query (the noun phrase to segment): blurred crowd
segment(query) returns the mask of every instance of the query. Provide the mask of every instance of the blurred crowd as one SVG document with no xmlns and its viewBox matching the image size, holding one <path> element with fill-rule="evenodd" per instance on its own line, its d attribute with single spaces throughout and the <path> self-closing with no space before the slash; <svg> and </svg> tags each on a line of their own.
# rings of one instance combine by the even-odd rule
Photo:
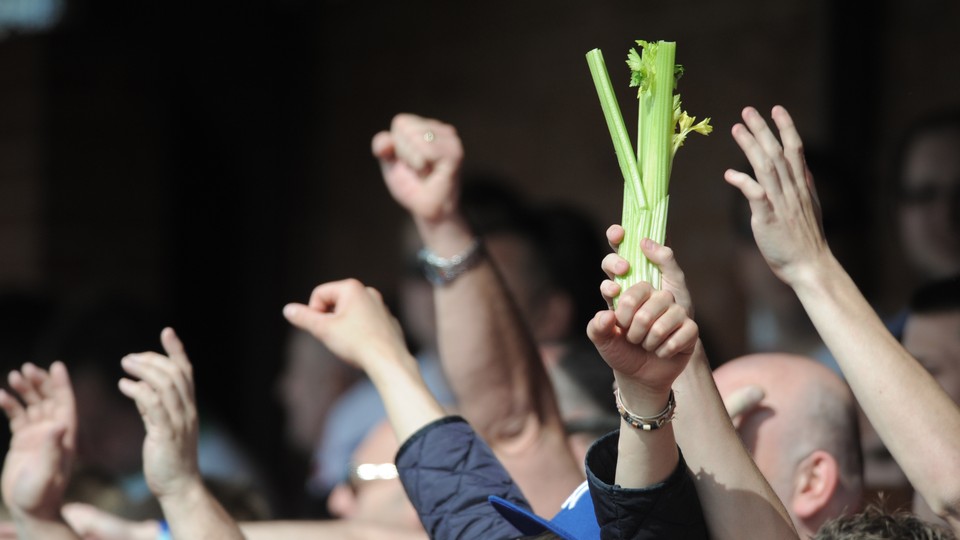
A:
<svg viewBox="0 0 960 540">
<path fill-rule="evenodd" d="M 851 277 L 858 238 L 851 234 L 858 199 L 837 160 L 804 149 L 795 121 L 781 106 L 765 116 L 749 106 L 731 132 L 745 159 L 723 175 L 740 202 L 730 210 L 740 284 L 714 283 L 744 291 L 749 355 L 716 359 L 711 352 L 723 336 L 697 324 L 694 299 L 680 269 L 685 255 L 649 240 L 643 254 L 662 269 L 663 283 L 620 286 L 631 266 L 616 250 L 630 232 L 615 224 L 597 224 L 576 205 L 539 202 L 515 190 L 511 178 L 464 172 L 464 148 L 455 127 L 436 119 L 401 113 L 371 141 L 387 192 L 409 216 L 392 235 L 405 254 L 390 307 L 379 292 L 353 279 L 319 284 L 309 298 L 292 299 L 283 312 L 290 325 L 281 374 L 269 390 L 285 411 L 285 445 L 309 462 L 297 511 L 279 511 L 269 476 L 203 401 L 204 387 L 195 384 L 189 349 L 158 312 L 123 298 L 73 298 L 66 302 L 17 293 L 0 296 L 0 363 L 9 376 L 0 403 L 9 420 L 9 444 L 2 476 L 3 512 L 0 539 L 284 538 L 670 538 L 953 538 L 960 529 L 960 130 L 960 112 L 944 111 L 919 120 L 903 136 L 891 172 L 892 214 L 907 265 L 910 302 L 889 313 L 878 313 Z"/>
</svg>

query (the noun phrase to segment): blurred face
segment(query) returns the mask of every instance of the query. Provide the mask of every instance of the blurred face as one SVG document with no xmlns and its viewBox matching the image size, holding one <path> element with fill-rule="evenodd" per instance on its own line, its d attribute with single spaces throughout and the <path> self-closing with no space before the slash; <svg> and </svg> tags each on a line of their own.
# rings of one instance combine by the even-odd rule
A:
<svg viewBox="0 0 960 540">
<path fill-rule="evenodd" d="M 370 433 L 354 454 L 352 467 L 366 465 L 371 474 L 364 479 L 352 476 L 349 482 L 336 485 L 329 498 L 328 505 L 331 514 L 344 519 L 353 519 L 390 525 L 405 530 L 417 531 L 422 529 L 418 516 L 408 498 L 399 479 L 385 474 L 390 467 L 383 467 L 384 464 L 392 464 L 399 446 L 393 432 L 388 423 L 383 422 Z"/>
<path fill-rule="evenodd" d="M 960 130 L 946 129 L 925 134 L 913 142 L 905 158 L 901 181 L 900 214 L 901 238 L 912 264 L 928 278 L 945 277 L 960 271 Z"/>
<path fill-rule="evenodd" d="M 939 313 L 910 315 L 904 330 L 903 345 L 934 377 L 947 393 L 956 403 L 960 404 L 960 310 Z"/>
</svg>

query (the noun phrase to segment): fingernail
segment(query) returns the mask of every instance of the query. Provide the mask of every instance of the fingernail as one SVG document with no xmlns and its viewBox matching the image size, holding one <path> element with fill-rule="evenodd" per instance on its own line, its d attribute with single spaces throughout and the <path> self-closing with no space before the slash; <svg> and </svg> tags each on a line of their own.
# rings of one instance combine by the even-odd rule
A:
<svg viewBox="0 0 960 540">
<path fill-rule="evenodd" d="M 298 307 L 291 304 L 287 304 L 283 309 L 283 313 L 285 317 L 290 318 L 294 317 L 297 314 Z"/>
</svg>

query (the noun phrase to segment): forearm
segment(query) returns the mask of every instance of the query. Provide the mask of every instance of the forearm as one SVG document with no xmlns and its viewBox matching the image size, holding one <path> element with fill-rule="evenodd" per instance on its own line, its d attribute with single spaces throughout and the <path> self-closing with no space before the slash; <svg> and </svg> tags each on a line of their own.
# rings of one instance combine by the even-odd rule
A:
<svg viewBox="0 0 960 540">
<path fill-rule="evenodd" d="M 615 480 L 618 485 L 624 488 L 642 488 L 662 482 L 674 472 L 679 461 L 679 454 L 672 424 L 668 422 L 658 429 L 647 431 L 635 428 L 622 418 L 618 446 L 618 457 Z M 669 398 L 669 391 L 665 393 L 650 393 L 632 389 L 629 382 L 618 379 L 620 398 L 626 410 L 634 414 L 646 417 L 654 416 L 663 409 Z"/>
<path fill-rule="evenodd" d="M 497 440 L 513 438 L 526 428 L 529 416 L 534 415 L 539 422 L 557 420 L 559 413 L 545 404 L 545 394 L 551 394 L 546 373 L 531 334 L 492 261 L 485 255 L 476 266 L 446 285 L 434 287 L 440 355 L 445 374 L 457 398 L 460 411 L 484 438 L 494 444 Z M 462 217 L 454 216 L 432 224 L 418 219 L 417 227 L 425 246 L 442 257 L 450 257 L 465 250 L 474 239 L 474 235 Z"/>
<path fill-rule="evenodd" d="M 795 283 L 793 287 L 815 326 L 841 368 L 859 404 L 889 450 L 915 487 L 939 515 L 952 516 L 954 526 L 960 510 L 960 488 L 955 480 L 960 474 L 960 410 L 934 379 L 893 337 L 838 262 L 831 256 L 818 265 L 816 272 Z M 916 452 L 917 444 L 922 444 L 924 452 Z"/>
<path fill-rule="evenodd" d="M 324 521 L 285 521 L 245 522 L 240 524 L 241 529 L 247 540 L 302 540 L 306 538 L 335 538 L 345 540 L 426 540 L 426 533 L 400 530 L 393 526 L 389 526 L 355 520 L 326 520 Z"/>
<path fill-rule="evenodd" d="M 195 538 L 202 538 L 212 540 L 243 540 L 244 537 L 237 524 L 227 513 L 199 480 L 180 492 L 159 498 L 161 509 L 170 529 L 171 537 L 176 540 L 183 540 Z"/>
<path fill-rule="evenodd" d="M 444 371 L 457 399 L 460 412 L 488 443 L 526 494 L 536 512 L 548 515 L 556 512 L 568 493 L 583 481 L 583 465 L 576 462 L 570 451 L 552 387 L 532 335 L 493 263 L 485 256 L 479 264 L 447 285 L 435 287 L 435 297 L 440 355 Z M 417 223 L 426 248 L 445 258 L 463 251 L 473 239 L 470 229 L 459 217 L 440 224 Z"/>
<path fill-rule="evenodd" d="M 673 384 L 680 403 L 678 416 L 673 422 L 676 439 L 693 474 L 695 484 L 712 537 L 716 540 L 749 538 L 797 538 L 790 516 L 782 503 L 757 468 L 732 425 L 714 381 L 702 343 L 698 343 L 696 350 L 686 368 Z M 751 516 L 750 521 L 740 518 L 746 514 Z"/>
<path fill-rule="evenodd" d="M 415 359 L 406 350 L 389 353 L 390 358 L 381 358 L 371 363 L 367 369 L 367 373 L 382 399 L 389 420 L 398 440 L 401 444 L 422 427 L 442 417 L 446 414 L 428 388 L 420 375 Z"/>
</svg>

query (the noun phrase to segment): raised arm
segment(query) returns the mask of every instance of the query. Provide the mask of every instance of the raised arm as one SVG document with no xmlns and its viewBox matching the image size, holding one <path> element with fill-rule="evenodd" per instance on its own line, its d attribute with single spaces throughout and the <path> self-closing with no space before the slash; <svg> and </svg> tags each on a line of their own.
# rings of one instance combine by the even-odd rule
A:
<svg viewBox="0 0 960 540">
<path fill-rule="evenodd" d="M 594 504 L 599 508 L 612 505 L 618 508 L 614 513 L 598 512 L 602 538 L 617 531 L 618 537 L 633 538 L 666 537 L 682 539 L 707 538 L 707 530 L 695 487 L 680 456 L 672 422 L 676 403 L 672 386 L 696 350 L 698 339 L 697 325 L 669 291 L 653 289 L 650 284 L 642 282 L 621 293 L 616 308 L 600 312 L 588 324 L 587 333 L 606 362 L 613 370 L 617 385 L 616 400 L 622 417 L 613 479 L 600 457 L 609 443 L 610 436 L 602 438 L 588 451 L 587 464 L 592 483 L 591 490 L 594 501 L 603 493 L 612 493 L 608 503 Z M 644 506 L 633 507 L 620 504 L 631 499 L 631 493 L 659 488 L 667 493 L 647 519 L 641 520 L 637 530 L 632 530 L 635 521 L 620 516 L 646 514 Z M 681 407 L 687 407 L 680 395 Z"/>
<path fill-rule="evenodd" d="M 66 368 L 61 362 L 55 362 L 48 372 L 32 364 L 24 364 L 21 370 L 10 372 L 8 379 L 10 386 L 22 400 L 0 389 L 0 405 L 9 421 L 12 438 L 3 467 L 2 480 L 2 494 L 21 540 L 40 539 L 45 540 L 80 539 L 61 516 L 64 492 L 68 483 L 76 446 L 76 410 L 74 396 Z"/>
<path fill-rule="evenodd" d="M 165 328 L 161 334 L 161 341 L 167 356 L 150 352 L 131 354 L 123 358 L 122 365 L 126 373 L 139 380 L 121 379 L 119 386 L 121 392 L 135 402 L 144 422 L 146 433 L 143 450 L 144 472 L 149 487 L 158 500 L 173 537 L 178 539 L 203 538 L 214 540 L 240 540 L 244 538 L 237 525 L 206 488 L 201 478 L 197 464 L 198 418 L 195 401 L 192 366 L 179 339 L 171 328 Z"/>
<path fill-rule="evenodd" d="M 356 280 L 349 280 L 326 283 L 315 288 L 307 305 L 292 303 L 284 307 L 284 315 L 291 324 L 309 332 L 324 343 L 337 357 L 355 364 L 367 374 L 380 394 L 388 417 L 401 444 L 420 428 L 447 415 L 421 379 L 416 361 L 406 347 L 399 324 L 384 306 L 380 293 Z"/>
<path fill-rule="evenodd" d="M 446 375 L 462 413 L 490 445 L 540 514 L 553 515 L 569 493 L 583 481 L 582 464 L 577 463 L 569 450 L 554 393 L 532 337 L 494 264 L 482 254 L 467 271 L 434 289 L 440 357 Z M 403 114 L 393 119 L 390 130 L 378 133 L 372 141 L 373 153 L 380 161 L 385 182 L 393 198 L 411 214 L 425 247 L 438 257 L 449 259 L 467 252 L 477 239 L 459 209 L 459 173 L 464 150 L 454 128 L 439 121 Z"/>
<path fill-rule="evenodd" d="M 739 402 L 725 406 L 716 387 L 702 343 L 698 342 L 686 367 L 673 384 L 673 388 L 683 401 L 682 412 L 674 422 L 675 436 L 694 478 L 711 535 L 716 540 L 749 538 L 797 538 L 790 516 L 744 447 L 730 420 L 731 413 L 736 413 L 751 402 L 750 394 L 741 394 Z M 670 248 L 646 240 L 642 246 L 645 255 L 662 269 L 662 288 L 671 292 L 692 317 L 694 309 L 683 273 Z M 604 282 L 601 289 L 609 303 L 621 290 L 613 278 L 629 270 L 629 264 L 616 254 L 609 254 L 601 265 L 611 279 Z M 615 250 L 623 238 L 623 229 L 617 224 L 607 230 L 608 241 Z M 759 389 L 752 387 L 749 391 L 756 393 Z"/>
<path fill-rule="evenodd" d="M 925 369 L 892 336 L 829 249 L 823 233 L 813 178 L 805 163 L 801 140 L 792 119 L 784 108 L 776 106 L 771 113 L 779 132 L 779 140 L 755 108 L 743 110 L 744 124 L 735 125 L 731 133 L 753 167 L 756 179 L 743 172 L 728 170 L 724 178 L 741 191 L 751 206 L 753 231 L 759 249 L 775 274 L 792 288 L 839 365 L 862 409 L 918 493 L 960 534 L 960 446 L 960 410 Z"/>
<path fill-rule="evenodd" d="M 486 498 L 492 495 L 504 497 L 526 508 L 527 502 L 489 448 L 461 418 L 447 415 L 430 392 L 419 373 L 416 361 L 406 348 L 400 326 L 384 306 L 379 293 L 354 279 L 320 285 L 314 291 L 308 305 L 288 304 L 283 312 L 291 323 L 310 332 L 324 343 L 338 357 L 356 364 L 367 373 L 383 400 L 388 418 L 401 445 L 396 458 L 397 469 L 405 490 L 430 537 L 441 540 L 459 538 L 503 538 L 516 535 L 516 530 L 500 517 Z"/>
</svg>

